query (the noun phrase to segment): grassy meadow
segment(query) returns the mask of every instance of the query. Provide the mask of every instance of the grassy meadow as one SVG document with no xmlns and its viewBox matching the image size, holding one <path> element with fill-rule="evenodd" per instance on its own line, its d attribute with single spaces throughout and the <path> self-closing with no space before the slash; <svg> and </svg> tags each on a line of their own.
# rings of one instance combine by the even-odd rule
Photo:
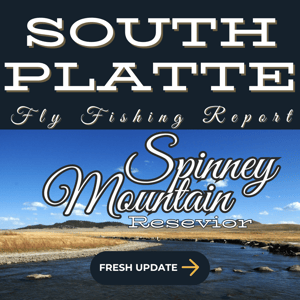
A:
<svg viewBox="0 0 300 300">
<path fill-rule="evenodd" d="M 281 243 L 296 242 L 300 243 L 300 225 L 282 224 L 269 225 L 257 223 L 249 225 L 247 229 L 240 229 L 236 228 L 230 229 L 223 228 L 219 229 L 212 229 L 210 226 L 204 229 L 197 227 L 190 229 L 185 229 L 181 228 L 175 229 L 130 229 L 126 228 L 121 231 L 112 229 L 108 231 L 101 232 L 101 235 L 111 237 L 111 236 L 122 237 L 159 237 L 160 239 L 169 238 L 175 238 L 182 239 L 186 238 L 211 239 L 224 239 L 228 240 L 237 239 L 250 241 L 254 240 L 257 241 Z M 90 232 L 89 235 L 95 235 L 98 233 Z"/>
<path fill-rule="evenodd" d="M 271 225 L 256 223 L 248 226 L 248 229 L 240 229 L 236 228 L 230 229 L 223 228 L 219 229 L 212 229 L 211 226 L 204 229 L 197 227 L 190 229 L 176 228 L 178 229 L 155 229 L 151 228 L 147 229 L 140 228 L 136 229 L 130 229 L 126 226 L 117 226 L 101 228 L 88 228 L 66 229 L 62 230 L 56 229 L 41 229 L 0 231 L 0 253 L 48 251 L 57 250 L 70 250 L 103 247 L 118 245 L 125 243 L 127 241 L 117 239 L 103 238 L 104 237 L 144 237 L 149 238 L 153 237 L 162 239 L 171 238 L 183 239 L 187 238 L 198 239 L 223 239 L 228 240 L 237 239 L 249 241 L 257 241 L 277 243 L 300 243 L 300 225 L 283 224 Z"/>
<path fill-rule="evenodd" d="M 112 239 L 105 239 L 97 237 L 93 236 L 86 232 L 84 233 L 68 233 L 50 232 L 46 232 L 42 231 L 29 232 L 15 231 L 5 231 L 0 233 L 0 253 L 23 252 L 52 251 L 50 250 L 66 250 L 81 249 L 94 248 L 118 245 L 125 243 L 127 241 Z"/>
</svg>

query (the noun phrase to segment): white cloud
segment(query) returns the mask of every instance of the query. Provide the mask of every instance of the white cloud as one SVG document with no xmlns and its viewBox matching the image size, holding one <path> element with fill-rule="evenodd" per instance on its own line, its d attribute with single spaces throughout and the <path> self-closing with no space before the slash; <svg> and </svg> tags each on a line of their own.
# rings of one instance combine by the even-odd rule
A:
<svg viewBox="0 0 300 300">
<path fill-rule="evenodd" d="M 273 209 L 280 211 L 286 210 L 287 211 L 300 211 L 300 202 L 295 202 L 291 203 L 287 205 L 282 208 L 278 207 L 276 207 Z"/>
<path fill-rule="evenodd" d="M 238 214 L 240 215 L 233 215 L 229 218 L 232 219 L 241 219 L 242 217 L 242 215 Z"/>
<path fill-rule="evenodd" d="M 85 206 L 79 203 L 76 203 L 75 205 L 75 209 L 76 208 L 84 210 L 85 208 Z"/>
<path fill-rule="evenodd" d="M 283 208 L 284 210 L 293 211 L 299 211 L 300 209 L 300 202 L 294 202 L 290 204 L 289 204 Z"/>
<path fill-rule="evenodd" d="M 83 205 L 79 203 L 76 203 L 75 206 L 75 208 L 84 210 L 86 206 Z M 61 207 L 66 207 L 67 206 L 67 202 L 66 202 L 61 205 L 57 207 L 63 208 Z"/>
<path fill-rule="evenodd" d="M 0 221 L 19 221 L 20 219 L 19 218 L 7 217 L 0 217 Z"/>
<path fill-rule="evenodd" d="M 78 203 L 76 203 L 74 208 L 75 208 L 72 212 L 71 214 L 73 214 L 77 216 L 82 216 L 89 217 L 89 215 L 87 215 L 84 213 L 84 209 L 87 207 L 85 205 Z M 67 205 L 66 201 L 65 203 L 63 203 L 60 207 L 64 206 L 65 208 Z M 53 215 L 60 215 L 61 217 L 61 214 L 53 213 L 50 214 Z"/>
<path fill-rule="evenodd" d="M 24 210 L 36 211 L 38 209 L 35 207 L 25 207 L 21 209 Z"/>
<path fill-rule="evenodd" d="M 298 224 L 296 222 L 292 221 L 283 221 L 279 222 L 279 224 Z"/>
<path fill-rule="evenodd" d="M 131 168 L 131 173 L 133 174 L 138 172 L 140 171 L 136 168 Z M 121 172 L 124 172 L 124 168 L 125 167 L 121 166 L 120 167 L 115 170 L 117 170 Z"/>
<path fill-rule="evenodd" d="M 86 206 L 80 203 L 76 203 L 74 207 L 74 209 L 71 213 L 71 215 L 81 216 L 88 217 L 90 216 L 84 213 Z M 54 216 L 58 216 L 62 217 L 63 215 L 60 213 L 51 213 L 50 215 Z M 63 208 L 66 207 L 68 203 L 66 202 L 61 205 L 57 207 L 59 208 Z"/>
<path fill-rule="evenodd" d="M 266 198 L 270 198 L 270 196 L 266 196 Z"/>
<path fill-rule="evenodd" d="M 33 202 L 32 201 L 31 206 L 35 207 L 39 207 L 47 209 L 47 206 L 44 204 L 40 202 Z"/>
<path fill-rule="evenodd" d="M 101 206 L 106 207 L 108 205 L 103 205 Z"/>
<path fill-rule="evenodd" d="M 26 224 L 22 222 L 14 221 L 13 224 L 14 225 L 22 226 Z"/>
<path fill-rule="evenodd" d="M 24 223 L 19 221 L 21 220 L 19 218 L 9 217 L 0 217 L 0 221 L 4 221 L 7 222 L 12 221 L 12 224 L 16 226 L 21 226 L 26 224 Z"/>
<path fill-rule="evenodd" d="M 262 215 L 266 215 L 270 214 L 266 211 L 263 211 L 258 214 Z"/>
<path fill-rule="evenodd" d="M 44 204 L 40 202 L 26 202 L 22 204 L 25 206 L 29 206 L 26 208 L 22 208 L 22 210 L 37 210 L 37 208 L 42 208 L 47 209 L 48 207 Z"/>
<path fill-rule="evenodd" d="M 146 163 L 150 163 L 151 162 L 147 160 L 143 161 Z"/>
<path fill-rule="evenodd" d="M 101 213 L 99 212 L 94 213 L 97 215 L 101 215 Z"/>
<path fill-rule="evenodd" d="M 79 209 L 74 209 L 76 210 L 73 210 L 72 214 L 77 215 L 75 216 L 80 216 L 89 217 L 89 215 L 86 215 L 83 211 Z"/>
<path fill-rule="evenodd" d="M 39 215 L 37 213 L 33 213 L 33 215 Z"/>
<path fill-rule="evenodd" d="M 208 183 L 203 186 L 208 186 L 209 184 L 213 184 L 217 187 L 224 187 L 228 186 L 228 179 L 221 180 L 217 182 L 211 178 L 208 179 L 203 182 L 207 182 Z"/>
<path fill-rule="evenodd" d="M 284 210 L 282 208 L 278 207 L 274 207 L 274 210 L 280 211 Z"/>
</svg>

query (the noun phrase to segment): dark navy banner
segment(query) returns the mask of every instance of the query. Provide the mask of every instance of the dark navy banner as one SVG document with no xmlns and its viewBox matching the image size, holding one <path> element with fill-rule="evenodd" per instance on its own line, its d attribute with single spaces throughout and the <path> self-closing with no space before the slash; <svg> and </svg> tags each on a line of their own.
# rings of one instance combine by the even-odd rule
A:
<svg viewBox="0 0 300 300">
<path fill-rule="evenodd" d="M 297 31 L 299 27 L 296 1 L 260 1 L 259 5 L 252 2 L 245 4 L 230 2 L 185 1 L 180 3 L 161 1 L 159 5 L 152 2 L 136 4 L 132 2 L 94 2 L 92 6 L 85 1 L 80 3 L 80 8 L 74 3 L 35 5 L 25 2 L 18 4 L 7 2 L 2 5 L 1 90 L 1 108 L 0 129 L 242 129 L 300 129 L 299 98 L 297 94 L 297 67 L 299 63 Z"/>
</svg>

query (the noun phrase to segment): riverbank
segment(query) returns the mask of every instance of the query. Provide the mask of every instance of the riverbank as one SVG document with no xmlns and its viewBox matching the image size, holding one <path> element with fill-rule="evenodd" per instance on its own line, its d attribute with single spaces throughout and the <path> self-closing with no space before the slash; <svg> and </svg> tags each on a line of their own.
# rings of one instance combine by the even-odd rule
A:
<svg viewBox="0 0 300 300">
<path fill-rule="evenodd" d="M 231 244 L 236 244 L 244 246 L 243 249 L 245 249 L 245 246 L 261 248 L 262 250 L 267 251 L 271 253 L 281 254 L 287 256 L 300 256 L 300 243 L 295 244 L 287 243 L 269 243 L 257 241 L 250 241 L 235 239 L 201 239 L 195 238 L 197 239 L 185 238 L 168 238 L 150 237 L 152 238 L 146 237 L 125 237 L 105 236 L 105 238 L 115 239 L 115 238 L 123 240 L 149 240 L 164 241 L 162 240 L 171 241 L 196 242 L 216 243 Z"/>
<path fill-rule="evenodd" d="M 145 238 L 158 237 L 161 239 L 167 239 L 171 238 L 180 239 L 219 240 L 230 240 L 253 241 L 276 244 L 287 244 L 298 243 L 300 247 L 300 225 L 290 224 L 271 224 L 273 225 L 261 224 L 256 222 L 248 225 L 248 228 L 241 229 L 237 228 L 228 229 L 224 228 L 218 229 L 214 229 L 211 225 L 203 229 L 200 226 L 190 229 L 179 228 L 175 229 L 166 229 L 164 228 L 160 229 L 146 228 L 148 229 L 138 228 L 134 229 L 126 227 L 106 227 L 100 230 L 95 231 L 92 229 L 88 230 L 90 235 L 99 234 L 104 237 L 114 236 L 119 237 L 134 237 L 141 236 Z M 73 232 L 75 232 L 80 229 L 73 229 Z"/>
<path fill-rule="evenodd" d="M 287 256 L 300 256 L 300 225 L 279 224 L 269 225 L 256 223 L 251 225 L 246 229 L 221 229 L 217 231 L 210 227 L 203 229 L 199 228 L 189 229 L 146 229 L 140 228 L 134 229 L 130 229 L 126 226 L 109 226 L 102 228 L 68 228 L 28 229 L 12 230 L 15 235 L 9 236 L 5 235 L 5 231 L 1 236 L 0 243 L 6 239 L 11 241 L 15 240 L 12 251 L 1 251 L 5 253 L 0 254 L 0 264 L 15 263 L 21 263 L 85 257 L 94 255 L 102 251 L 126 251 L 143 249 L 148 247 L 155 246 L 154 242 L 166 240 L 173 241 L 212 243 L 224 243 L 240 245 L 242 249 L 250 247 L 258 248 L 264 252 L 280 254 Z M 21 245 L 24 248 L 24 240 L 31 244 L 34 249 L 20 252 Z M 128 245 L 122 244 L 130 241 L 132 247 Z M 38 252 L 37 247 L 40 243 L 40 248 Z M 20 239 L 20 245 L 16 243 Z M 147 241 L 153 241 L 148 244 Z M 43 249 L 44 245 L 48 247 Z M 11 253 L 16 251 L 20 253 Z"/>
<path fill-rule="evenodd" d="M 152 285 L 134 285 L 134 279 L 131 285 L 101 285 L 92 278 L 90 271 L 90 264 L 93 257 L 49 261 L 24 264 L 2 265 L 0 275 L 0 298 L 4 300 L 27 299 L 79 299 L 83 300 L 116 299 L 120 300 L 137 299 L 179 299 L 183 300 L 198 299 L 204 300 L 219 299 L 236 299 L 240 300 L 257 299 L 275 300 L 290 299 L 296 299 L 300 292 L 300 287 L 298 283 L 300 279 L 300 272 L 292 272 L 287 269 L 300 263 L 299 257 L 289 257 L 282 255 L 274 255 L 260 249 L 247 246 L 243 250 L 241 245 L 214 243 L 162 241 L 161 246 L 150 248 L 145 248 L 139 251 L 198 251 L 208 258 L 210 265 L 210 269 L 221 268 L 223 272 L 210 272 L 208 278 L 200 285 Z M 39 280 L 33 280 L 26 277 L 32 274 L 39 274 L 52 275 L 51 279 Z M 262 272 L 255 270 L 256 268 L 268 266 L 274 272 Z M 240 269 L 243 273 L 232 271 Z M 187 271 L 188 277 L 191 272 Z"/>
<path fill-rule="evenodd" d="M 224 243 L 237 244 L 246 247 L 256 247 L 261 248 L 262 251 L 267 251 L 271 253 L 281 254 L 287 256 L 300 256 L 300 225 L 290 224 L 275 224 L 269 225 L 255 222 L 244 229 L 235 228 L 231 229 L 224 229 L 224 228 L 216 230 L 210 226 L 203 229 L 199 227 L 191 229 L 184 229 L 180 228 L 176 229 L 142 229 L 144 228 L 131 229 L 124 227 L 107 227 L 95 232 L 89 232 L 90 236 L 96 235 L 100 237 L 125 240 L 165 240 L 176 241 L 199 242 Z"/>
<path fill-rule="evenodd" d="M 84 249 L 62 250 L 58 251 L 36 252 L 10 253 L 0 254 L 0 265 L 6 265 L 22 263 L 39 262 L 45 262 L 54 260 L 67 259 L 82 258 L 96 255 L 101 252 L 108 251 L 134 251 L 157 246 L 161 245 L 159 243 L 139 242 L 129 241 L 122 244 L 109 247 L 105 247 L 89 249 Z"/>
</svg>

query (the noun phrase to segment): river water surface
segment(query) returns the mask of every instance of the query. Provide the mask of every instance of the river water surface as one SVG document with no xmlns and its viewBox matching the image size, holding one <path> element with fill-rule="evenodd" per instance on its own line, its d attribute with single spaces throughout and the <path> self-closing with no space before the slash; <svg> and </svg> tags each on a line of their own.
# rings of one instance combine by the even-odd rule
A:
<svg viewBox="0 0 300 300">
<path fill-rule="evenodd" d="M 300 258 L 271 254 L 258 248 L 251 248 L 241 249 L 241 245 L 196 242 L 178 242 L 162 241 L 162 246 L 145 249 L 143 251 L 199 251 L 208 258 L 211 268 L 222 267 L 223 271 L 219 273 L 211 272 L 206 280 L 199 285 L 191 286 L 113 286 L 106 286 L 98 284 L 90 275 L 90 264 L 93 257 L 74 259 L 0 266 L 0 299 L 112 299 L 190 299 L 285 299 L 300 299 L 300 272 L 286 272 L 287 267 L 300 263 Z M 37 280 L 29 280 L 25 276 L 37 273 L 53 275 L 51 279 Z M 268 266 L 276 272 L 260 273 L 252 270 L 260 266 Z M 232 269 L 239 269 L 250 272 L 246 273 L 234 273 Z"/>
</svg>

